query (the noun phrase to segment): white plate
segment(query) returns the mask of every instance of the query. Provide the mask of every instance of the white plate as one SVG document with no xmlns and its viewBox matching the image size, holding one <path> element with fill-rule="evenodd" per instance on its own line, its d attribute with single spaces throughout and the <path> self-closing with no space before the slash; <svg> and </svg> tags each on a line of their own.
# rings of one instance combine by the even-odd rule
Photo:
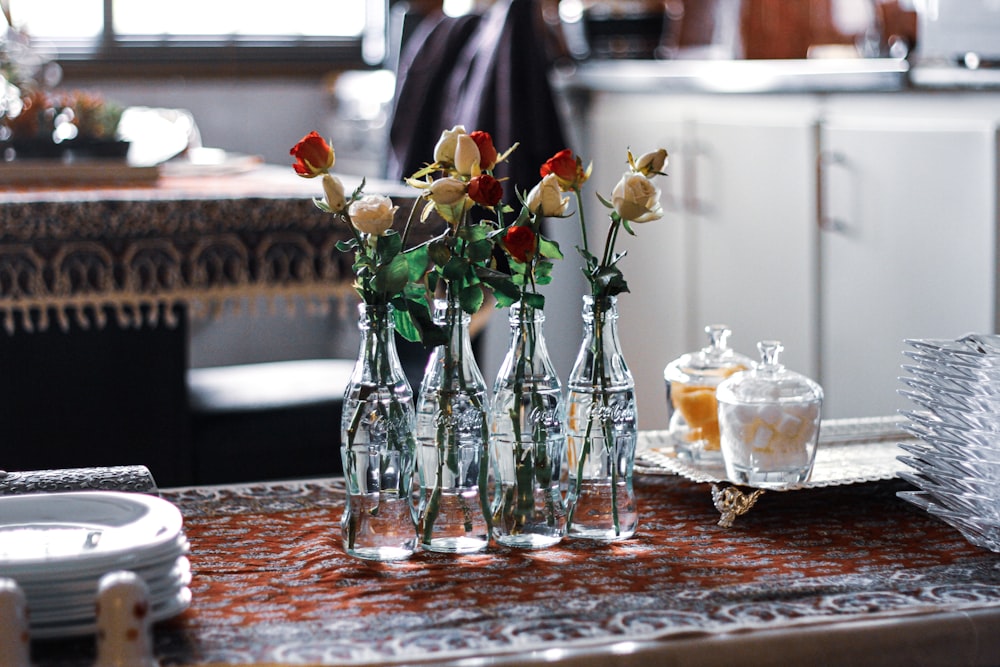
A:
<svg viewBox="0 0 1000 667">
<path fill-rule="evenodd" d="M 135 493 L 95 491 L 0 496 L 0 575 L 17 579 L 21 576 L 50 576 L 57 573 L 71 574 L 80 572 L 130 568 L 172 553 L 176 556 L 182 529 L 182 517 L 176 506 L 155 496 Z"/>
<path fill-rule="evenodd" d="M 89 594 L 82 594 L 66 598 L 61 601 L 49 600 L 40 602 L 29 596 L 30 624 L 35 627 L 57 623 L 80 622 L 93 622 L 95 617 L 96 586 L 94 591 Z M 181 590 L 191 583 L 191 573 L 189 568 L 185 571 L 180 571 L 171 577 L 156 581 L 148 582 L 150 604 L 154 609 L 167 604 L 177 596 Z"/>
<path fill-rule="evenodd" d="M 77 599 L 82 598 L 93 601 L 101 577 L 88 577 L 74 581 L 67 581 L 51 586 L 20 586 L 32 606 L 32 613 L 40 608 L 68 604 Z M 140 576 L 149 588 L 150 594 L 154 596 L 165 592 L 176 593 L 176 589 L 189 584 L 191 575 L 191 563 L 183 555 L 166 569 L 148 570 L 130 570 Z M 171 585 L 175 590 L 168 590 Z"/>
<path fill-rule="evenodd" d="M 31 639 L 46 639 L 65 638 L 96 633 L 96 618 L 91 615 L 90 619 L 65 622 L 48 623 L 31 626 Z M 185 587 L 180 590 L 173 597 L 158 604 L 153 604 L 151 617 L 153 623 L 171 618 L 187 609 L 191 602 L 192 596 L 190 589 Z"/>
<path fill-rule="evenodd" d="M 189 544 L 182 530 L 182 517 L 176 506 L 155 496 L 124 492 L 84 491 L 0 497 L 0 577 L 14 578 L 25 591 L 29 607 L 32 638 L 57 638 L 88 634 L 96 629 L 95 602 L 99 580 L 105 573 L 117 570 L 131 570 L 143 577 L 149 586 L 153 621 L 163 620 L 183 611 L 190 604 L 191 594 L 187 587 L 191 580 L 190 564 L 187 558 Z"/>
</svg>

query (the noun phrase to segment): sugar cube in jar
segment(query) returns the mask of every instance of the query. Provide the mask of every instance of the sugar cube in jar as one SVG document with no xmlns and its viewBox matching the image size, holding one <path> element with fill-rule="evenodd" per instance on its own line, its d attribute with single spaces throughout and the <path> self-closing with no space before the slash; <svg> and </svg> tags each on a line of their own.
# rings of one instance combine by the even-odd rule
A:
<svg viewBox="0 0 1000 667">
<path fill-rule="evenodd" d="M 785 368 L 779 360 L 783 347 L 780 341 L 762 341 L 757 345 L 762 359 L 750 370 L 736 373 L 719 384 L 716 394 L 722 453 L 729 480 L 735 483 L 762 488 L 785 488 L 808 481 L 814 464 L 819 435 L 823 394 L 822 388 L 811 379 Z"/>
</svg>

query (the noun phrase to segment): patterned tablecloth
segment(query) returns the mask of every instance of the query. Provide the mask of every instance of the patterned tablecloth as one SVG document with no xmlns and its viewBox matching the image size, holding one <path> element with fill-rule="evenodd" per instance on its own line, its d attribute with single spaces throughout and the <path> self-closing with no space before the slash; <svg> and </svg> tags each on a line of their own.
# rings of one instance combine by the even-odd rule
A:
<svg viewBox="0 0 1000 667">
<path fill-rule="evenodd" d="M 526 552 L 494 547 L 481 555 L 454 556 L 424 553 L 397 564 L 373 564 L 348 558 L 338 546 L 343 487 L 339 480 L 168 490 L 162 494 L 181 508 L 191 545 L 193 604 L 184 614 L 156 626 L 156 647 L 163 665 L 218 663 L 338 664 L 443 663 L 471 656 L 553 658 L 553 650 L 595 650 L 628 640 L 640 646 L 652 639 L 663 657 L 693 639 L 729 638 L 730 649 L 760 637 L 807 636 L 825 628 L 845 642 L 843 653 L 809 644 L 832 664 L 851 649 L 851 629 L 876 621 L 910 632 L 910 655 L 898 654 L 886 664 L 917 664 L 929 641 L 947 647 L 957 664 L 976 664 L 996 646 L 1000 621 L 1000 556 L 970 545 L 956 531 L 894 497 L 905 484 L 893 481 L 765 494 L 731 529 L 720 528 L 707 486 L 673 476 L 645 476 L 636 482 L 642 520 L 634 538 L 612 545 L 570 540 L 552 549 Z M 36 644 L 34 657 L 42 667 L 90 665 L 92 638 Z M 930 621 L 956 616 L 986 618 L 991 631 L 958 638 Z M 746 654 L 741 664 L 763 663 L 762 654 Z"/>
<path fill-rule="evenodd" d="M 63 330 L 74 320 L 85 326 L 103 326 L 108 308 L 123 326 L 175 321 L 171 306 L 186 305 L 195 316 L 258 296 L 304 302 L 312 309 L 326 309 L 330 300 L 347 294 L 352 274 L 349 259 L 334 246 L 350 236 L 344 225 L 316 208 L 311 199 L 323 196 L 320 182 L 296 177 L 291 167 L 262 166 L 248 173 L 161 178 L 150 185 L 4 189 L 0 204 L 0 325 L 8 331 L 47 329 L 53 318 Z M 392 195 L 400 218 L 408 215 L 414 190 L 389 182 L 370 182 L 365 191 Z M 345 175 L 345 187 L 353 188 L 361 182 Z M 430 224 L 415 231 L 426 234 Z"/>
</svg>

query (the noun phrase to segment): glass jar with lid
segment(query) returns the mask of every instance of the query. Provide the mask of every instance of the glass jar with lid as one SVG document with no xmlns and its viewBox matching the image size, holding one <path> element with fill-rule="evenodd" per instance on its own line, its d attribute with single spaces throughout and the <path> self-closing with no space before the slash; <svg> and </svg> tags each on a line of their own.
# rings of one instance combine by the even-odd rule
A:
<svg viewBox="0 0 1000 667">
<path fill-rule="evenodd" d="M 716 387 L 724 380 L 734 373 L 752 368 L 753 363 L 751 359 L 736 352 L 728 346 L 728 339 L 732 332 L 726 324 L 714 324 L 704 327 L 710 343 L 701 350 L 683 355 L 667 365 L 664 371 L 666 390 L 670 436 L 676 452 L 680 455 L 696 460 L 721 460 L 720 432 L 717 417 Z"/>
<path fill-rule="evenodd" d="M 821 386 L 803 375 L 786 369 L 779 360 L 783 347 L 780 341 L 761 341 L 758 345 L 762 361 L 753 369 L 734 374 L 717 387 L 718 412 L 722 451 L 729 480 L 735 483 L 764 488 L 784 488 L 805 482 L 811 475 L 818 442 L 823 394 Z"/>
</svg>

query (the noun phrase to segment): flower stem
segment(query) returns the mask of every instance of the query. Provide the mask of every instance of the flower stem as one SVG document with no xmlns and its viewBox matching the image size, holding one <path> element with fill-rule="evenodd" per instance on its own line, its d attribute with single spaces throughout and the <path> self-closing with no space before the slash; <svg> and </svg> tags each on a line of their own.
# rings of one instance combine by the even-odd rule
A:
<svg viewBox="0 0 1000 667">
<path fill-rule="evenodd" d="M 574 191 L 577 200 L 578 218 L 581 231 L 583 250 L 589 253 L 589 249 L 587 231 L 585 220 L 584 205 L 581 187 L 575 187 Z"/>
</svg>

